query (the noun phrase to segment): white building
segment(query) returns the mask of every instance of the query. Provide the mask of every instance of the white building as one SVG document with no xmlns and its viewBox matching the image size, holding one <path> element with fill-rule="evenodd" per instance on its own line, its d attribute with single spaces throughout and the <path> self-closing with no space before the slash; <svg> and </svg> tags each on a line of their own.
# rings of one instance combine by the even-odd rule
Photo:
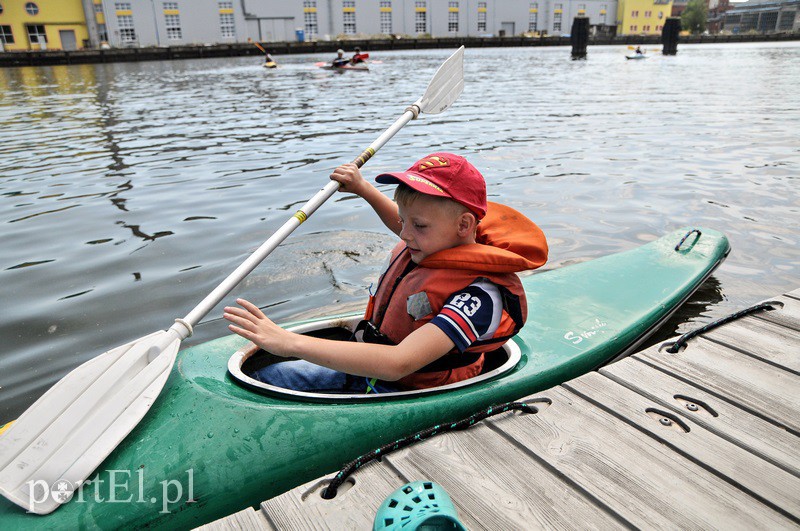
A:
<svg viewBox="0 0 800 531">
<path fill-rule="evenodd" d="M 113 46 L 157 46 L 256 41 L 332 40 L 342 37 L 379 38 L 391 35 L 408 37 L 511 36 L 527 33 L 542 33 L 558 35 L 569 33 L 573 17 L 580 15 L 589 16 L 592 26 L 614 27 L 617 0 L 250 0 L 92 0 L 95 5 L 95 12 L 103 15 L 97 31 Z"/>
</svg>

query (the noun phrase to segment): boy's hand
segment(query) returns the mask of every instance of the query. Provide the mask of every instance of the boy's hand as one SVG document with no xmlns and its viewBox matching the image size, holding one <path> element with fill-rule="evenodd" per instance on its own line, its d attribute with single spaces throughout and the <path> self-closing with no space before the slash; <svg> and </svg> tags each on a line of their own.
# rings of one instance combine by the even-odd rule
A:
<svg viewBox="0 0 800 531">
<path fill-rule="evenodd" d="M 237 299 L 237 303 L 242 307 L 225 307 L 223 317 L 232 323 L 228 328 L 233 332 L 242 337 L 251 341 L 266 351 L 279 356 L 288 357 L 293 355 L 290 343 L 293 334 L 278 326 L 265 316 L 257 306 L 243 299 Z"/>
<path fill-rule="evenodd" d="M 340 191 L 353 193 L 363 197 L 366 183 L 357 166 L 353 163 L 347 163 L 336 168 L 330 176 L 331 179 L 340 183 Z"/>
</svg>

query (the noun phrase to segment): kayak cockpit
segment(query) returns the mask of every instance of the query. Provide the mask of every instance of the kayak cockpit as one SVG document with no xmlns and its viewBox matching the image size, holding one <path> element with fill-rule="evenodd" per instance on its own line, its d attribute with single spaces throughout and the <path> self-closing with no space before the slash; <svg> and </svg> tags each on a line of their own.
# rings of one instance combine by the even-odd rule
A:
<svg viewBox="0 0 800 531">
<path fill-rule="evenodd" d="M 521 350 L 515 342 L 509 340 L 503 347 L 486 354 L 483 372 L 475 377 L 464 381 L 435 388 L 376 394 L 372 393 L 341 393 L 296 391 L 275 386 L 262 382 L 250 376 L 256 371 L 268 365 L 288 360 L 264 351 L 252 344 L 237 351 L 228 361 L 228 371 L 235 382 L 251 390 L 271 395 L 279 395 L 285 398 L 320 401 L 356 401 L 395 398 L 403 398 L 461 388 L 491 379 L 510 371 L 517 365 L 521 358 Z M 346 318 L 337 318 L 311 322 L 288 328 L 293 332 L 335 340 L 348 341 L 361 318 L 359 315 Z"/>
</svg>

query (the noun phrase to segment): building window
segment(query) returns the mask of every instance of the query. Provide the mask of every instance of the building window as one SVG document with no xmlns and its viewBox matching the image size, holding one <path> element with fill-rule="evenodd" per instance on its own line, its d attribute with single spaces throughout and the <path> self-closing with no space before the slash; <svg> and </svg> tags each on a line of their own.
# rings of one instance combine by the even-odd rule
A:
<svg viewBox="0 0 800 531">
<path fill-rule="evenodd" d="M 418 34 L 422 34 L 427 32 L 427 17 L 426 0 L 415 0 L 415 32 Z"/>
<path fill-rule="evenodd" d="M 650 18 L 652 15 L 652 11 L 645 11 L 644 13 L 644 17 L 646 18 Z"/>
<path fill-rule="evenodd" d="M 115 4 L 115 10 L 120 11 L 131 11 L 131 3 L 129 2 L 118 2 L 116 3 Z"/>
<path fill-rule="evenodd" d="M 126 43 L 132 43 L 136 42 L 136 36 L 134 26 L 133 15 L 117 15 L 117 19 L 121 42 Z"/>
<path fill-rule="evenodd" d="M 448 32 L 455 33 L 459 31 L 459 1 L 448 1 Z"/>
<path fill-rule="evenodd" d="M 662 19 L 663 18 L 664 14 L 663 12 L 658 12 L 658 19 Z"/>
<path fill-rule="evenodd" d="M 13 44 L 15 43 L 11 27 L 10 25 L 0 25 L 0 43 L 4 44 Z"/>
<path fill-rule="evenodd" d="M 165 16 L 165 23 L 167 35 L 168 39 L 173 40 L 178 40 L 182 39 L 182 34 L 180 22 L 180 18 L 179 14 L 170 14 Z"/>
<path fill-rule="evenodd" d="M 231 13 L 220 13 L 220 27 L 221 37 L 226 38 L 236 38 L 234 15 Z"/>
<path fill-rule="evenodd" d="M 345 34 L 352 35 L 356 34 L 356 30 L 355 13 L 349 12 L 345 12 L 343 15 L 343 30 Z"/>
<path fill-rule="evenodd" d="M 106 43 L 108 42 L 108 38 L 106 26 L 105 24 L 99 24 L 97 25 L 98 31 L 98 37 L 100 42 L 104 42 Z"/>
<path fill-rule="evenodd" d="M 220 0 L 218 3 L 219 14 L 220 18 L 220 33 L 222 38 L 236 38 L 235 26 L 235 22 L 233 10 L 233 0 Z"/>
<path fill-rule="evenodd" d="M 310 40 L 315 39 L 319 32 L 318 28 L 317 9 L 317 0 L 303 0 L 304 16 L 304 23 L 305 37 Z"/>
<path fill-rule="evenodd" d="M 562 14 L 560 13 L 556 13 L 554 14 L 553 23 L 553 33 L 557 33 L 561 32 L 562 20 Z"/>
<path fill-rule="evenodd" d="M 44 25 L 26 25 L 29 40 L 30 44 L 44 44 L 48 43 Z"/>
<path fill-rule="evenodd" d="M 0 16 L 3 12 L 3 7 L 1 3 L 0 6 Z"/>
<path fill-rule="evenodd" d="M 636 25 L 632 25 L 631 28 L 631 32 L 637 32 L 638 30 L 638 26 Z"/>
<path fill-rule="evenodd" d="M 487 32 L 487 2 L 478 2 L 477 30 L 480 32 Z"/>
<path fill-rule="evenodd" d="M 538 3 L 530 3 L 529 12 L 529 19 L 528 32 L 534 32 L 538 30 Z"/>
<path fill-rule="evenodd" d="M 307 39 L 314 39 L 318 35 L 318 31 L 317 12 L 311 13 L 304 13 L 304 21 L 305 35 Z"/>
<path fill-rule="evenodd" d="M 794 22 L 795 16 L 795 12 L 789 11 L 782 11 L 779 16 L 780 16 L 777 29 L 779 31 L 791 31 Z"/>
<path fill-rule="evenodd" d="M 176 2 L 164 2 L 163 5 L 163 9 L 166 10 L 178 10 L 178 3 Z"/>
<path fill-rule="evenodd" d="M 391 0 L 380 0 L 379 4 L 380 12 L 380 32 L 383 34 L 392 34 L 392 15 Z"/>
<path fill-rule="evenodd" d="M 637 18 L 639 15 L 639 11 L 637 10 L 635 10 L 631 12 L 631 17 L 633 18 Z"/>
<path fill-rule="evenodd" d="M 356 25 L 355 0 L 343 0 L 342 4 L 343 6 L 343 33 L 350 35 L 356 34 Z"/>
<path fill-rule="evenodd" d="M 605 25 L 607 21 L 607 5 L 603 4 L 604 5 L 601 5 L 600 13 L 602 17 L 602 21 Z"/>
<path fill-rule="evenodd" d="M 33 15 L 37 15 L 39 12 L 39 8 L 37 4 L 33 2 L 26 2 L 25 7 L 26 13 L 33 16 Z"/>
</svg>

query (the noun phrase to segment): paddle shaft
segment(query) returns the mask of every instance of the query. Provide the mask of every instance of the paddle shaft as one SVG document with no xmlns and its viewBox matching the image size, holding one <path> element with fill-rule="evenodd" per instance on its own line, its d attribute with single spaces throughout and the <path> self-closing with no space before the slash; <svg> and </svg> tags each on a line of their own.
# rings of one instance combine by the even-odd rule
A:
<svg viewBox="0 0 800 531">
<path fill-rule="evenodd" d="M 331 181 L 308 201 L 267 240 L 192 310 L 182 321 L 193 327 L 217 305 L 222 299 L 266 258 L 281 243 L 339 189 L 339 182 Z M 419 114 L 419 101 L 407 109 L 399 119 L 381 135 L 352 162 L 360 168 L 403 127 Z M 171 328 L 182 339 L 186 338 L 191 332 L 178 321 Z"/>
</svg>

